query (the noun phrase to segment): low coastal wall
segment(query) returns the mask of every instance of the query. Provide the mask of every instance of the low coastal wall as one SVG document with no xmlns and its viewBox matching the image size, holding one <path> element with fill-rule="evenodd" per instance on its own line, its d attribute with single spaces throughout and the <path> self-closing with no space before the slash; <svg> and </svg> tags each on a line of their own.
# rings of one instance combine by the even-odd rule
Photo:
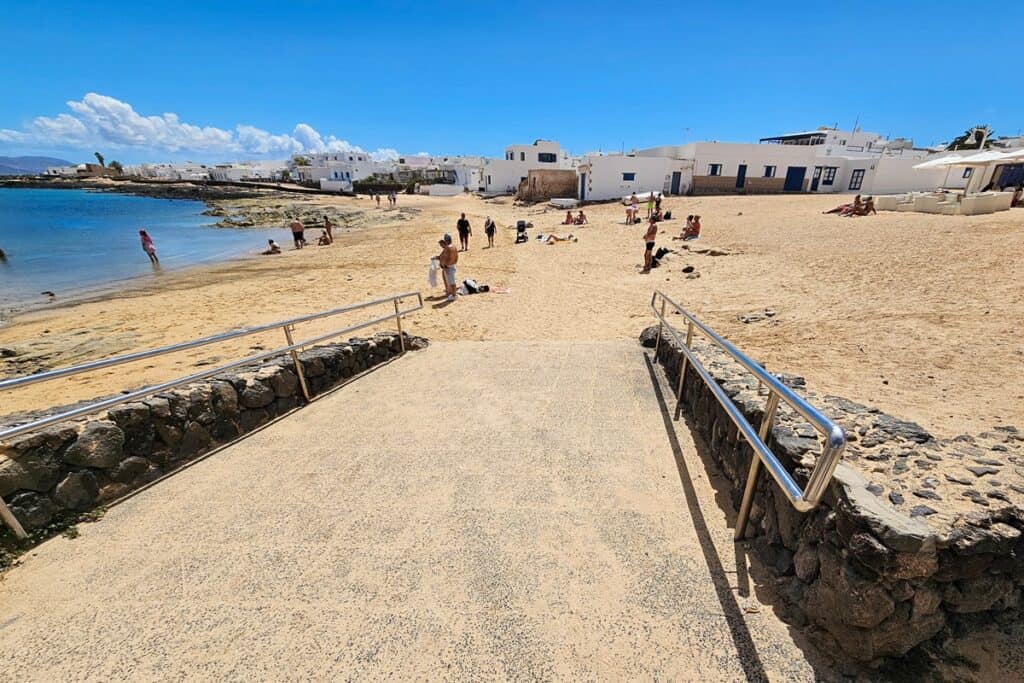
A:
<svg viewBox="0 0 1024 683">
<path fill-rule="evenodd" d="M 828 646 L 837 646 L 852 660 L 877 664 L 960 633 L 978 623 L 1004 623 L 1024 619 L 1021 598 L 1024 587 L 1024 434 L 1008 425 L 987 432 L 940 441 L 919 426 L 836 396 L 818 396 L 807 390 L 801 377 L 776 375 L 815 403 L 846 430 L 850 443 L 822 505 L 805 515 L 794 510 L 768 475 L 761 475 L 745 537 L 776 582 L 784 602 L 780 615 Z M 692 428 L 707 447 L 708 455 L 728 480 L 733 507 L 738 510 L 753 452 L 700 377 L 688 365 L 682 402 Z M 755 427 L 760 424 L 766 399 L 753 377 L 717 347 L 699 343 L 694 346 L 704 365 Z M 819 447 L 814 430 L 795 413 L 781 409 L 768 444 L 801 486 L 805 484 Z M 664 333 L 657 356 L 673 386 L 677 386 L 683 356 L 673 338 Z M 659 328 L 651 326 L 640 335 L 644 346 L 654 347 Z"/>
<path fill-rule="evenodd" d="M 36 543 L 62 530 L 83 514 L 118 498 L 205 453 L 240 436 L 299 406 L 303 397 L 291 356 L 281 355 L 256 366 L 246 367 L 136 402 L 125 404 L 83 420 L 59 424 L 0 443 L 0 495 Z M 311 395 L 318 394 L 401 353 L 400 337 L 383 332 L 371 338 L 315 347 L 298 353 Z M 424 349 L 428 342 L 424 338 L 405 336 L 406 350 Z M 7 546 L 16 547 L 11 531 L 3 527 L 0 538 Z"/>
</svg>

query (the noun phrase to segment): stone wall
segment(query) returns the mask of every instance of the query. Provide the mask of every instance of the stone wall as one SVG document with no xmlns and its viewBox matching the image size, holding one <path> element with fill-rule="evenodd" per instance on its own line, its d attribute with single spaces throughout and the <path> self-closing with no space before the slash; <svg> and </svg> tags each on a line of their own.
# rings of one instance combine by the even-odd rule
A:
<svg viewBox="0 0 1024 683">
<path fill-rule="evenodd" d="M 745 538 L 777 581 L 784 602 L 783 617 L 855 661 L 877 663 L 938 643 L 978 623 L 1003 623 L 1022 620 L 1021 594 L 1024 587 L 1024 497 L 1024 435 L 1012 426 L 998 426 L 991 432 L 940 441 L 915 424 L 835 396 L 819 396 L 807 390 L 801 377 L 775 374 L 806 397 L 844 428 L 850 442 L 823 503 L 812 512 L 796 513 L 768 475 L 761 476 Z M 691 426 L 707 447 L 708 455 L 729 481 L 732 505 L 738 509 L 753 453 L 701 378 L 688 366 L 682 403 Z M 821 445 L 811 427 L 793 412 L 781 410 L 768 444 L 801 486 L 805 484 Z M 767 397 L 747 371 L 715 347 L 698 343 L 694 348 L 711 373 L 753 425 L 759 426 Z M 657 356 L 673 386 L 677 385 L 683 355 L 666 332 Z M 644 346 L 654 347 L 658 328 L 653 326 L 640 335 Z M 988 478 L 990 490 L 982 496 L 979 481 Z"/>
<path fill-rule="evenodd" d="M 245 367 L 138 401 L 77 421 L 59 424 L 0 443 L 0 495 L 36 543 L 70 525 L 83 513 L 114 500 L 222 444 L 232 440 L 299 406 L 304 400 L 291 356 L 281 355 L 256 366 Z M 298 353 L 311 395 L 318 394 L 402 352 L 398 335 L 383 333 L 370 338 L 314 347 Z M 17 547 L 11 531 L 1 524 L 0 539 L 7 547 Z M 405 336 L 406 348 L 412 350 L 426 347 L 426 339 Z"/>
<path fill-rule="evenodd" d="M 532 202 L 545 201 L 555 198 L 573 198 L 577 196 L 578 190 L 577 184 L 578 182 L 576 170 L 550 169 L 535 169 L 528 171 L 528 178 L 520 183 L 517 193 L 519 199 Z"/>
<path fill-rule="evenodd" d="M 767 194 L 780 193 L 784 192 L 785 178 L 776 177 L 770 178 L 748 175 L 744 182 L 744 188 L 736 189 L 736 176 L 694 176 L 691 194 L 697 195 L 728 194 L 744 193 L 749 194 Z M 810 181 L 804 180 L 803 191 L 807 191 Z"/>
</svg>

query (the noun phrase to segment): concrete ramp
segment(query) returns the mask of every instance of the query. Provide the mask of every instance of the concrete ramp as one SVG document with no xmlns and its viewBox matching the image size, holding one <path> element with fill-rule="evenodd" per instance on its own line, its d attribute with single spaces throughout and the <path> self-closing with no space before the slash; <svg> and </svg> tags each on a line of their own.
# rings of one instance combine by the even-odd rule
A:
<svg viewBox="0 0 1024 683">
<path fill-rule="evenodd" d="M 815 670 L 787 627 L 759 600 L 741 561 L 740 573 L 729 529 L 683 423 L 668 431 L 664 393 L 638 344 L 625 341 L 589 343 L 448 343 L 403 357 L 113 508 L 100 523 L 82 525 L 80 538 L 48 541 L 0 580 L 0 669 L 16 680 L 216 678 L 220 679 L 556 679 L 813 680 Z"/>
</svg>

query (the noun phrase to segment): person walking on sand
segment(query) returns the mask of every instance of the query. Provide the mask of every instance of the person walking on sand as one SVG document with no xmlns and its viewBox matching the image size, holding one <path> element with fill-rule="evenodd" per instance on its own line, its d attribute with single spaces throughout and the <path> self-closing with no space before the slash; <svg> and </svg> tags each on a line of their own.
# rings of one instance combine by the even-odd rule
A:
<svg viewBox="0 0 1024 683">
<path fill-rule="evenodd" d="M 156 253 L 155 246 L 152 239 L 144 229 L 140 229 L 139 232 L 141 244 L 142 248 L 153 264 L 158 264 L 159 260 Z"/>
<path fill-rule="evenodd" d="M 454 245 L 451 235 L 446 233 L 441 240 L 442 250 L 439 259 L 445 286 L 445 291 L 447 295 L 447 301 L 452 302 L 456 301 L 456 265 L 458 261 L 458 251 Z"/>
<path fill-rule="evenodd" d="M 651 269 L 654 248 L 658 229 L 656 221 L 651 220 L 643 237 L 645 242 L 644 267 L 641 273 L 649 273 Z"/>
<path fill-rule="evenodd" d="M 490 216 L 487 216 L 484 224 L 484 228 L 488 241 L 488 248 L 494 248 L 494 238 L 496 230 L 496 226 L 495 223 Z"/>
<path fill-rule="evenodd" d="M 380 194 L 378 193 L 375 194 L 375 199 L 377 207 L 380 208 Z"/>
<path fill-rule="evenodd" d="M 653 191 L 649 195 L 647 203 L 647 218 L 650 219 L 653 214 L 654 210 L 655 201 Z"/>
<path fill-rule="evenodd" d="M 328 240 L 328 244 L 333 244 L 333 224 L 327 215 L 324 215 L 323 219 L 324 221 L 324 230 L 326 233 Z"/>
<path fill-rule="evenodd" d="M 462 213 L 460 218 L 457 223 L 457 229 L 460 239 L 461 251 L 468 251 L 469 237 L 472 235 L 470 223 L 466 218 L 465 213 Z"/>
<path fill-rule="evenodd" d="M 295 249 L 302 249 L 306 243 L 304 236 L 304 226 L 297 216 L 290 222 L 290 229 L 292 233 L 295 246 Z"/>
</svg>

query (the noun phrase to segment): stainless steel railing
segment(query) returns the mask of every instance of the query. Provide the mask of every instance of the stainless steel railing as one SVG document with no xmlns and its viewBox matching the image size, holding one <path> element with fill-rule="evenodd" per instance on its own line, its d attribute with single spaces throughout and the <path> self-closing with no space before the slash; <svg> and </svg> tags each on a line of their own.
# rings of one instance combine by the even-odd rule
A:
<svg viewBox="0 0 1024 683">
<path fill-rule="evenodd" d="M 297 351 L 303 347 L 322 342 L 348 333 L 394 320 L 397 326 L 402 352 L 406 351 L 402 331 L 402 317 L 423 308 L 422 295 L 418 292 L 407 292 L 361 303 L 184 342 L 54 370 L 0 381 L 0 392 L 80 374 L 154 357 L 218 343 L 281 328 L 285 337 L 286 345 L 206 370 L 159 384 L 150 386 L 15 426 L 0 430 L 0 441 L 71 419 L 94 413 L 247 365 L 287 352 L 291 356 L 304 398 L 309 401 L 311 396 Z M 294 325 L 391 303 L 394 311 L 376 318 L 297 342 L 293 339 Z M 26 538 L 26 533 L 0 498 L 0 519 L 10 527 L 19 538 Z M 399 308 L 405 299 L 416 298 L 416 304 L 408 308 Z"/>
<path fill-rule="evenodd" d="M 846 436 L 841 428 L 729 342 L 717 334 L 692 314 L 660 291 L 655 291 L 651 300 L 651 307 L 659 321 L 659 332 L 655 348 L 656 359 L 663 331 L 667 329 L 679 346 L 684 356 L 677 389 L 676 418 L 680 412 L 687 365 L 690 364 L 711 390 L 756 455 L 752 460 L 736 525 L 735 537 L 738 541 L 744 535 L 761 465 L 765 466 L 789 502 L 799 511 L 807 511 L 816 507 L 826 491 L 846 444 Z M 760 386 L 766 386 L 769 392 L 761 424 L 757 432 L 736 405 L 695 355 L 692 347 L 694 331 L 699 331 L 756 377 Z M 812 425 L 825 439 L 805 490 L 799 486 L 765 442 L 782 400 Z M 670 306 L 688 321 L 685 342 L 677 330 L 665 319 L 666 306 Z"/>
</svg>

